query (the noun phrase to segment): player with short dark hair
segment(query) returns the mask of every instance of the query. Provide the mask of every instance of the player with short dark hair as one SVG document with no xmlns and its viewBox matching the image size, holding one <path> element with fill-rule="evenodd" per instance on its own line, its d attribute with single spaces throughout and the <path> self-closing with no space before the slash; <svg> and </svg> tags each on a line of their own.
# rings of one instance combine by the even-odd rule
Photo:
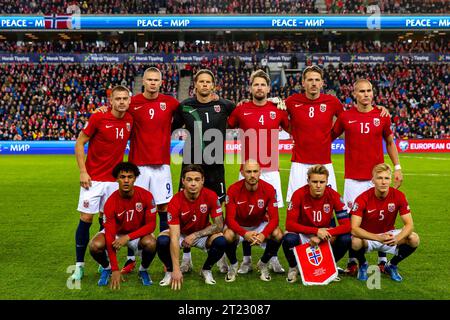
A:
<svg viewBox="0 0 450 320">
<path fill-rule="evenodd" d="M 150 192 L 138 186 L 134 186 L 136 180 L 139 175 L 139 168 L 131 162 L 119 164 L 112 170 L 118 184 L 118 190 L 111 194 L 106 202 L 104 211 L 105 215 L 104 229 L 93 238 L 90 244 L 90 252 L 92 256 L 103 268 L 98 284 L 100 286 L 106 286 L 111 275 L 111 289 L 120 289 L 121 273 L 118 266 L 116 252 L 121 248 L 126 246 L 134 251 L 142 250 L 142 260 L 139 272 L 139 276 L 144 286 L 148 286 L 152 284 L 151 279 L 147 271 L 156 253 L 156 240 L 153 234 L 156 224 L 156 211 L 155 202 Z"/>
<path fill-rule="evenodd" d="M 352 247 L 356 252 L 356 256 L 359 263 L 358 279 L 364 281 L 368 279 L 367 269 L 368 265 L 364 254 L 373 251 L 379 251 L 394 254 L 394 257 L 386 263 L 384 271 L 390 276 L 392 280 L 399 282 L 403 280 L 398 271 L 397 265 L 415 251 L 419 245 L 420 240 L 418 234 L 413 232 L 414 228 L 413 220 L 408 203 L 404 194 L 395 188 L 390 187 L 392 171 L 389 165 L 383 163 L 375 166 L 372 171 L 372 180 L 374 187 L 364 192 L 356 198 L 352 210 L 351 222 L 352 230 Z M 404 225 L 402 229 L 395 229 L 395 221 L 398 213 Z"/>
<path fill-rule="evenodd" d="M 127 112 L 130 102 L 130 92 L 126 87 L 117 86 L 112 89 L 110 99 L 111 109 L 105 113 L 94 113 L 80 133 L 75 145 L 75 154 L 80 173 L 80 193 L 78 207 L 80 214 L 80 219 L 75 237 L 76 247 L 76 268 L 72 276 L 73 280 L 81 280 L 84 274 L 84 257 L 89 241 L 89 230 L 93 220 L 93 215 L 98 212 L 103 212 L 104 205 L 110 194 L 117 190 L 117 184 L 111 173 L 111 169 L 122 161 L 133 124 L 133 119 Z M 86 159 L 84 149 L 87 142 L 89 142 L 89 146 Z M 103 221 L 100 216 L 99 221 L 102 227 Z"/>
<path fill-rule="evenodd" d="M 285 255 L 290 267 L 288 273 L 287 281 L 292 284 L 297 280 L 298 268 L 292 248 L 300 244 L 304 244 L 309 242 L 312 246 L 318 245 L 321 241 L 330 241 L 336 263 L 343 257 L 350 247 L 351 242 L 350 229 L 350 222 L 347 209 L 345 205 L 340 199 L 340 195 L 328 185 L 328 179 L 329 173 L 326 167 L 322 165 L 316 165 L 308 169 L 307 176 L 308 185 L 302 187 L 296 190 L 293 195 L 287 212 L 286 223 L 286 232 L 283 238 L 283 247 Z M 340 226 L 333 226 L 332 222 L 334 219 L 333 210 Z"/>
<path fill-rule="evenodd" d="M 354 96 L 356 100 L 356 106 L 345 112 L 340 114 L 333 127 L 332 132 L 332 141 L 345 131 L 345 168 L 344 201 L 348 208 L 352 208 L 354 200 L 363 192 L 373 187 L 372 176 L 372 169 L 376 164 L 384 163 L 383 140 L 386 142 L 386 149 L 389 156 L 395 167 L 394 177 L 395 175 L 394 187 L 397 188 L 401 185 L 403 178 L 401 170 L 397 148 L 394 141 L 394 137 L 391 128 L 391 122 L 389 117 L 382 117 L 380 109 L 372 106 L 373 96 L 374 94 L 372 85 L 367 79 L 359 79 L 354 84 Z M 347 268 L 348 273 L 352 275 L 356 274 L 357 268 L 356 261 L 353 250 L 349 250 L 349 262 Z M 384 253 L 380 252 L 379 266 L 382 272 L 387 259 Z"/>
<path fill-rule="evenodd" d="M 231 264 L 228 269 L 228 271 L 225 281 L 230 282 L 235 281 L 238 270 L 238 262 L 236 256 L 236 250 L 239 243 L 245 240 L 252 245 L 266 245 L 264 253 L 257 265 L 261 273 L 260 279 L 264 281 L 271 281 L 268 263 L 272 257 L 276 256 L 278 250 L 280 246 L 283 234 L 279 226 L 278 203 L 275 189 L 271 184 L 260 179 L 261 171 L 259 163 L 249 158 L 242 167 L 242 174 L 244 178 L 230 186 L 227 191 L 226 208 L 226 228 L 224 232 L 224 236 L 227 240 L 227 244 L 226 254 Z"/>
<path fill-rule="evenodd" d="M 184 167 L 182 171 L 182 181 L 183 189 L 176 194 L 169 203 L 168 210 L 168 215 L 169 231 L 165 231 L 160 234 L 157 240 L 157 247 L 158 255 L 163 262 L 167 271 L 164 277 L 160 282 L 160 286 L 167 286 L 171 284 L 172 289 L 176 290 L 181 288 L 183 277 L 179 262 L 179 257 L 180 247 L 192 248 L 193 247 L 208 251 L 208 255 L 200 273 L 205 278 L 205 283 L 212 285 L 216 283 L 213 277 L 211 270 L 212 266 L 221 258 L 224 253 L 226 245 L 226 241 L 222 234 L 223 224 L 222 210 L 220 202 L 215 192 L 203 186 L 205 180 L 203 170 L 200 165 L 190 164 Z M 213 224 L 209 223 L 212 218 Z"/>
</svg>

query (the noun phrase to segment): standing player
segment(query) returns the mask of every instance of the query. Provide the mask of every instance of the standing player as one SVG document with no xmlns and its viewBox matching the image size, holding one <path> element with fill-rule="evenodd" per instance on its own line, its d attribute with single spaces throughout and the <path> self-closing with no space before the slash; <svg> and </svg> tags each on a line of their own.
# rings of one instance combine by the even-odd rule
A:
<svg viewBox="0 0 450 320">
<path fill-rule="evenodd" d="M 80 173 L 80 193 L 78 207 L 80 214 L 80 221 L 75 235 L 76 249 L 76 268 L 72 278 L 76 280 L 81 280 L 84 274 L 84 257 L 89 241 L 89 230 L 95 213 L 102 212 L 105 202 L 109 195 L 118 188 L 110 169 L 122 161 L 126 146 L 132 127 L 133 122 L 132 118 L 127 112 L 130 102 L 130 92 L 126 87 L 116 86 L 112 90 L 110 98 L 111 110 L 105 113 L 96 113 L 91 116 L 88 123 L 80 133 L 75 145 L 75 154 Z M 85 157 L 84 146 L 89 141 L 89 148 L 86 161 Z"/>
<path fill-rule="evenodd" d="M 372 179 L 372 168 L 376 165 L 384 162 L 383 146 L 382 141 L 386 141 L 386 149 L 389 156 L 395 167 L 394 178 L 395 176 L 394 187 L 397 188 L 401 185 L 403 179 L 397 150 L 394 140 L 393 134 L 390 128 L 391 124 L 389 117 L 381 117 L 379 109 L 372 106 L 373 94 L 372 84 L 367 79 L 358 79 L 354 85 L 354 96 L 356 100 L 356 107 L 352 108 L 348 111 L 343 113 L 339 116 L 332 129 L 332 138 L 333 140 L 345 132 L 345 170 L 344 201 L 349 209 L 351 208 L 356 197 L 373 186 Z M 350 274 L 355 274 L 357 269 L 356 260 L 351 249 L 348 257 L 350 258 L 347 270 Z M 379 265 L 382 272 L 386 259 L 386 255 L 381 255 L 379 259 Z"/>
<path fill-rule="evenodd" d="M 189 134 L 184 147 L 182 169 L 190 164 L 197 164 L 201 166 L 204 171 L 205 187 L 214 191 L 218 196 L 221 203 L 225 201 L 225 190 L 224 147 L 227 123 L 227 119 L 235 107 L 231 101 L 224 99 L 215 100 L 213 93 L 215 85 L 215 78 L 212 72 L 206 69 L 201 69 L 194 76 L 195 96 L 187 99 L 181 102 L 179 110 L 174 117 L 173 128 L 181 127 L 184 124 Z M 182 273 L 192 270 L 193 265 L 191 257 L 190 250 L 185 250 L 181 266 Z M 216 133 L 221 141 L 205 141 L 204 137 L 206 130 L 210 133 Z M 210 150 L 212 146 L 214 149 Z"/>
<path fill-rule="evenodd" d="M 152 233 L 155 229 L 156 223 L 156 210 L 154 200 L 152 194 L 144 189 L 134 185 L 136 179 L 139 175 L 139 170 L 137 166 L 129 162 L 123 162 L 114 167 L 113 171 L 113 175 L 117 180 L 119 186 L 118 190 L 111 194 L 105 205 L 105 224 L 104 229 L 93 238 L 90 245 L 90 252 L 92 256 L 103 268 L 98 285 L 101 286 L 106 286 L 112 272 L 111 289 L 120 289 L 121 273 L 118 268 L 116 252 L 123 246 L 127 246 L 135 251 L 142 250 L 142 260 L 139 272 L 143 285 L 148 286 L 152 284 L 150 277 L 147 270 L 155 255 L 156 251 L 156 240 Z"/>
<path fill-rule="evenodd" d="M 161 280 L 160 285 L 165 286 L 172 284 L 172 289 L 176 290 L 181 288 L 183 276 L 179 264 L 179 252 L 180 246 L 188 248 L 195 247 L 209 252 L 200 274 L 205 278 L 205 283 L 212 285 L 216 283 L 213 277 L 211 270 L 212 266 L 221 258 L 224 253 L 226 245 L 226 241 L 222 233 L 223 225 L 222 208 L 217 196 L 213 191 L 203 187 L 205 181 L 203 169 L 199 165 L 191 164 L 186 166 L 182 170 L 182 181 L 183 189 L 176 194 L 169 203 L 168 214 L 169 232 L 165 231 L 160 234 L 157 240 L 157 249 L 159 257 L 166 267 L 167 271 L 164 278 Z M 210 223 L 210 217 L 213 221 L 213 224 Z"/>
<path fill-rule="evenodd" d="M 288 113 L 278 109 L 274 103 L 268 101 L 267 97 L 270 91 L 270 77 L 262 70 L 257 70 L 250 75 L 250 89 L 252 96 L 252 101 L 241 104 L 234 110 L 228 119 L 228 124 L 230 128 L 240 127 L 242 136 L 241 139 L 244 147 L 243 158 L 243 163 L 249 159 L 256 159 L 261 169 L 260 175 L 262 180 L 271 184 L 275 189 L 278 202 L 278 208 L 284 207 L 279 170 L 278 136 L 280 126 L 287 131 L 289 130 Z M 248 273 L 251 269 L 251 255 L 244 255 L 244 261 L 238 273 Z M 285 273 L 275 254 L 270 264 L 274 271 L 280 273 Z M 245 177 L 240 173 L 239 178 L 241 180 Z"/>
<path fill-rule="evenodd" d="M 149 191 L 153 194 L 158 211 L 160 222 L 160 231 L 168 230 L 167 219 L 167 205 L 173 195 L 172 181 L 170 167 L 170 150 L 172 118 L 180 103 L 173 96 L 164 95 L 159 92 L 162 82 L 162 75 L 159 68 L 151 67 L 145 70 L 143 77 L 144 92 L 132 97 L 129 111 L 133 118 L 134 122 L 134 126 L 130 140 L 130 145 L 129 160 L 137 165 L 141 173 L 135 184 Z M 135 258 L 132 252 L 129 250 L 126 264 L 122 270 L 123 273 L 129 273 L 135 268 Z"/>
<path fill-rule="evenodd" d="M 318 245 L 321 241 L 330 241 L 332 246 L 333 254 L 336 262 L 342 258 L 350 247 L 351 241 L 350 231 L 351 227 L 346 205 L 340 200 L 340 195 L 335 190 L 328 186 L 328 179 L 329 173 L 325 166 L 321 165 L 316 165 L 308 169 L 307 176 L 308 185 L 302 187 L 296 190 L 292 196 L 290 205 L 288 209 L 286 221 L 286 232 L 283 238 L 283 249 L 289 264 L 288 276 L 286 280 L 290 283 L 294 283 L 297 279 L 298 270 L 294 254 L 291 249 L 300 244 L 304 244 L 309 242 L 312 246 Z M 340 226 L 333 226 L 332 222 L 334 219 L 333 212 L 334 211 Z"/>
<path fill-rule="evenodd" d="M 235 281 L 238 270 L 238 262 L 236 256 L 237 245 L 245 239 L 252 245 L 261 245 L 266 242 L 264 254 L 258 262 L 257 265 L 261 273 L 260 279 L 264 281 L 271 281 L 268 263 L 272 257 L 276 256 L 278 250 L 281 244 L 281 240 L 283 235 L 279 226 L 278 205 L 276 191 L 272 185 L 260 179 L 261 173 L 261 168 L 257 161 L 253 160 L 246 160 L 242 168 L 243 179 L 230 186 L 227 192 L 226 211 L 226 223 L 227 227 L 224 232 L 227 243 L 226 254 L 231 263 L 225 281 L 230 282 Z"/>
<path fill-rule="evenodd" d="M 358 279 L 364 281 L 368 279 L 367 271 L 368 267 L 364 254 L 373 251 L 379 251 L 394 254 L 394 256 L 385 266 L 384 271 L 395 281 L 402 281 L 402 278 L 398 272 L 397 265 L 415 251 L 419 245 L 420 240 L 418 234 L 413 232 L 414 228 L 413 220 L 408 203 L 404 194 L 395 188 L 390 187 L 392 171 L 389 165 L 383 163 L 375 166 L 372 171 L 372 180 L 374 187 L 364 192 L 356 198 L 352 211 L 351 223 L 353 236 L 352 243 L 352 247 L 356 252 L 359 264 Z M 398 213 L 404 225 L 402 229 L 395 229 L 395 221 Z"/>
<path fill-rule="evenodd" d="M 328 183 L 337 192 L 336 180 L 333 166 L 331 160 L 331 132 L 333 125 L 333 119 L 345 111 L 343 106 L 335 96 L 321 93 L 324 83 L 322 69 L 315 65 L 305 68 L 302 74 L 302 87 L 306 90 L 304 94 L 294 94 L 286 99 L 286 106 L 290 117 L 291 133 L 295 142 L 291 161 L 292 161 L 288 186 L 287 198 L 287 202 L 289 202 L 294 191 L 307 184 L 307 172 L 309 168 L 317 164 L 321 164 L 326 167 L 329 173 Z M 385 108 L 380 107 L 382 117 L 390 115 Z"/>
</svg>

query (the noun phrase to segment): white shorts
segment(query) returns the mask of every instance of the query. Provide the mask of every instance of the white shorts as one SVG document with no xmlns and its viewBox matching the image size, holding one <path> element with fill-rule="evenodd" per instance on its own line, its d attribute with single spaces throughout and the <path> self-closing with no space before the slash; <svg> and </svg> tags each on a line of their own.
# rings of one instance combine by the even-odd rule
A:
<svg viewBox="0 0 450 320">
<path fill-rule="evenodd" d="M 371 180 L 361 180 L 345 179 L 344 188 L 344 202 L 347 206 L 348 210 L 351 211 L 353 206 L 353 204 L 357 197 L 362 193 L 366 191 L 374 186 Z"/>
<path fill-rule="evenodd" d="M 281 182 L 280 175 L 279 171 L 261 171 L 260 179 L 272 185 L 276 191 L 277 200 L 278 208 L 280 208 L 284 207 L 284 205 L 281 186 Z M 239 180 L 245 179 L 244 178 L 241 172 L 239 172 Z"/>
<path fill-rule="evenodd" d="M 139 186 L 151 192 L 154 198 L 156 205 L 168 203 L 171 199 L 173 195 L 173 191 L 171 173 L 169 165 L 150 165 L 148 166 L 139 166 L 140 174 L 136 180 L 135 185 Z"/>
<path fill-rule="evenodd" d="M 255 231 L 259 233 L 261 233 L 267 225 L 268 223 L 269 222 L 265 221 L 260 224 L 261 225 L 251 227 L 247 227 L 243 226 L 241 227 L 248 231 Z M 239 240 L 238 245 L 242 243 L 244 241 L 244 237 L 243 237 L 239 235 Z M 259 246 L 264 249 L 265 249 L 266 245 L 266 241 L 265 241 Z M 228 228 L 228 226 L 226 226 L 225 225 L 224 230 Z"/>
<path fill-rule="evenodd" d="M 288 188 L 286 201 L 290 202 L 292 196 L 295 191 L 300 188 L 308 184 L 307 179 L 307 175 L 308 169 L 317 164 L 307 164 L 295 162 L 292 162 L 291 165 L 289 180 L 288 184 Z M 336 177 L 335 176 L 334 169 L 332 163 L 324 164 L 329 172 L 328 183 L 333 190 L 337 191 Z"/>
<path fill-rule="evenodd" d="M 130 250 L 131 249 L 137 254 L 139 250 L 138 246 L 139 244 L 140 238 L 139 238 L 132 240 L 128 241 L 127 246 Z M 102 229 L 99 233 L 105 234 L 105 229 Z M 122 235 L 116 235 L 116 239 L 117 239 Z"/>
<path fill-rule="evenodd" d="M 118 182 L 104 182 L 92 181 L 92 186 L 87 189 L 80 187 L 79 201 L 77 211 L 88 214 L 95 214 L 99 212 L 103 212 L 104 206 L 109 196 L 118 189 Z"/>
<path fill-rule="evenodd" d="M 374 251 L 379 251 L 387 253 L 394 254 L 394 256 L 397 252 L 397 246 L 389 246 L 377 241 L 371 240 L 367 240 L 368 246 L 366 250 L 366 254 L 367 253 Z M 395 229 L 388 232 L 391 233 L 395 236 L 399 234 L 402 230 L 403 229 Z"/>
<path fill-rule="evenodd" d="M 203 236 L 205 237 L 198 238 L 196 239 L 191 247 L 195 247 L 204 251 L 207 251 L 206 244 L 208 237 L 209 236 Z M 180 235 L 179 241 L 180 247 L 181 248 L 183 248 L 182 243 L 187 235 Z"/>
</svg>

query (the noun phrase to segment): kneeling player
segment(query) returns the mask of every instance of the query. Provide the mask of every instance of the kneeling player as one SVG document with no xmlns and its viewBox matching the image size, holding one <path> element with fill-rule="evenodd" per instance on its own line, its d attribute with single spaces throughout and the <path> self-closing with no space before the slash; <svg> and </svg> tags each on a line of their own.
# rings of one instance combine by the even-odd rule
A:
<svg viewBox="0 0 450 320">
<path fill-rule="evenodd" d="M 272 257 L 276 255 L 281 244 L 282 232 L 279 226 L 279 221 L 276 191 L 272 185 L 260 179 L 261 170 L 259 164 L 255 161 L 251 160 L 247 160 L 243 166 L 242 171 L 244 179 L 237 182 L 230 186 L 227 193 L 226 210 L 226 220 L 227 228 L 224 232 L 224 235 L 227 240 L 227 246 L 226 253 L 231 265 L 225 278 L 226 282 L 231 282 L 235 280 L 238 269 L 238 264 L 236 256 L 237 245 L 246 239 L 251 245 L 261 245 L 266 242 L 265 252 L 257 264 L 261 274 L 260 278 L 264 281 L 271 281 L 268 263 Z M 251 265 L 251 260 L 242 262 Z"/>
<path fill-rule="evenodd" d="M 112 272 L 111 285 L 111 289 L 120 289 L 121 274 L 118 267 L 116 251 L 126 245 L 135 251 L 142 250 L 142 260 L 139 272 L 143 285 L 147 286 L 153 284 L 147 270 L 156 253 L 156 240 L 152 233 L 155 229 L 156 223 L 156 210 L 154 200 L 152 194 L 144 189 L 134 185 L 137 176 L 139 176 L 139 170 L 137 166 L 129 162 L 124 162 L 117 165 L 113 170 L 113 176 L 116 178 L 119 185 L 119 190 L 115 191 L 107 200 L 105 206 L 105 218 L 104 229 L 100 232 L 91 240 L 90 247 L 90 252 L 93 258 L 103 267 L 98 285 L 101 286 L 106 286 Z"/>
<path fill-rule="evenodd" d="M 395 256 L 385 265 L 385 273 L 389 274 L 392 280 L 397 281 L 402 281 L 402 278 L 398 272 L 397 267 L 398 263 L 407 257 L 415 251 L 419 244 L 419 236 L 413 230 L 414 226 L 408 203 L 404 194 L 400 191 L 394 188 L 390 187 L 392 171 L 389 165 L 385 164 L 378 164 L 373 168 L 372 175 L 372 180 L 374 187 L 366 191 L 356 198 L 352 211 L 351 223 L 352 229 L 352 249 L 356 251 L 359 264 L 358 279 L 364 281 L 368 279 L 367 271 L 368 265 L 364 255 L 366 252 L 377 251 L 394 254 Z M 404 225 L 403 229 L 395 229 L 395 222 L 398 212 Z"/>
<path fill-rule="evenodd" d="M 288 272 L 287 282 L 294 283 L 297 279 L 298 272 L 297 265 L 292 248 L 300 244 L 304 244 L 309 242 L 312 246 L 318 245 L 321 241 L 329 240 L 332 246 L 333 254 L 336 262 L 342 258 L 350 247 L 351 241 L 350 232 L 351 228 L 347 210 L 344 203 L 340 200 L 340 195 L 330 187 L 327 186 L 329 173 L 324 165 L 315 165 L 309 169 L 307 173 L 308 179 L 307 178 L 308 185 L 302 187 L 296 190 L 291 198 L 291 202 L 288 208 L 286 222 L 286 233 L 283 238 L 283 249 L 290 268 Z M 332 227 L 333 218 L 333 210 L 339 223 L 339 226 Z"/>
<path fill-rule="evenodd" d="M 169 232 L 165 231 L 160 234 L 157 240 L 157 249 L 159 257 L 166 267 L 167 271 L 164 278 L 160 282 L 160 286 L 167 286 L 172 283 L 172 289 L 176 290 L 181 288 L 183 277 L 180 267 L 179 257 L 180 247 L 188 248 L 195 247 L 208 251 L 208 255 L 201 272 L 206 284 L 216 284 L 211 271 L 212 266 L 221 258 L 224 253 L 226 245 L 226 241 L 222 234 L 223 226 L 222 208 L 216 193 L 208 189 L 203 187 L 204 181 L 204 171 L 199 165 L 189 164 L 182 169 L 182 179 L 183 189 L 175 195 L 169 203 L 168 210 L 168 214 Z M 213 224 L 210 223 L 210 218 L 213 219 Z"/>
</svg>

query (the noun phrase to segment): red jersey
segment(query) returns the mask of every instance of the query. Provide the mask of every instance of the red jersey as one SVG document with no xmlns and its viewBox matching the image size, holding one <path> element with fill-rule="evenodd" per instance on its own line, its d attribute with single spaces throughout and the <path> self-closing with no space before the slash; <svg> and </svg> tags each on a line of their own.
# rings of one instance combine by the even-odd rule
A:
<svg viewBox="0 0 450 320">
<path fill-rule="evenodd" d="M 245 103 L 234 109 L 228 119 L 228 126 L 232 128 L 240 127 L 248 137 L 245 142 L 244 161 L 248 160 L 249 158 L 256 159 L 262 168 L 273 171 L 278 170 L 278 138 L 280 125 L 283 129 L 287 130 L 289 125 L 288 116 L 287 112 L 277 109 L 276 105 L 269 101 L 263 106 L 258 106 L 251 102 Z M 276 148 L 272 156 L 272 147 Z M 254 135 L 250 133 L 253 129 Z"/>
<path fill-rule="evenodd" d="M 332 132 L 333 139 L 339 136 L 345 131 L 345 178 L 359 180 L 371 180 L 373 167 L 378 164 L 384 163 L 383 138 L 386 140 L 392 133 L 390 128 L 391 124 L 390 117 L 380 117 L 381 112 L 377 107 L 366 113 L 359 111 L 354 107 L 340 115 L 334 125 Z"/>
<path fill-rule="evenodd" d="M 386 198 L 382 199 L 377 198 L 375 194 L 375 188 L 372 188 L 364 192 L 356 198 L 351 214 L 362 217 L 361 228 L 369 232 L 376 234 L 384 233 L 395 229 L 395 222 L 398 212 L 401 215 L 410 214 L 410 208 L 405 196 L 402 192 L 394 188 L 390 187 Z"/>
<path fill-rule="evenodd" d="M 333 117 L 336 117 L 344 111 L 343 106 L 338 99 L 334 96 L 326 94 L 321 94 L 318 99 L 312 100 L 308 99 L 305 94 L 294 94 L 286 99 L 286 106 L 290 117 L 291 125 L 291 131 L 294 141 L 293 153 L 291 161 L 296 162 L 310 164 L 326 164 L 331 163 L 331 131 L 333 124 Z"/>
<path fill-rule="evenodd" d="M 222 215 L 222 209 L 217 194 L 213 191 L 204 187 L 203 187 L 198 198 L 193 201 L 188 200 L 183 191 L 178 192 L 170 201 L 168 207 L 168 221 L 169 225 L 180 225 L 180 231 L 182 235 L 188 235 L 205 228 L 210 225 L 210 218 L 214 219 L 215 218 Z"/>
<path fill-rule="evenodd" d="M 257 191 L 248 191 L 245 186 L 245 180 L 240 180 L 229 187 L 227 192 L 226 205 L 226 225 L 241 236 L 244 236 L 247 231 L 243 227 L 253 227 L 258 226 L 265 221 L 269 222 L 262 232 L 266 238 L 272 233 L 279 224 L 279 218 L 277 205 L 276 192 L 272 185 L 259 179 Z"/>
<path fill-rule="evenodd" d="M 348 233 L 352 230 L 347 210 L 339 194 L 329 186 L 326 187 L 324 194 L 321 198 L 313 198 L 310 193 L 310 188 L 308 184 L 295 191 L 291 199 L 291 202 L 288 208 L 286 220 L 286 231 L 307 234 L 317 234 L 318 228 L 329 228 L 333 215 L 334 211 L 340 225 L 327 231 L 332 235 L 336 235 Z"/>
<path fill-rule="evenodd" d="M 105 221 L 104 225 L 105 231 L 107 249 L 112 271 L 119 270 L 117 262 L 116 252 L 111 243 L 115 240 L 116 235 L 127 235 L 133 240 L 150 234 L 155 230 L 156 222 L 156 209 L 154 200 L 152 195 L 149 191 L 134 185 L 134 195 L 130 198 L 124 198 L 120 196 L 119 190 L 113 192 L 106 202 L 104 207 Z"/>
<path fill-rule="evenodd" d="M 123 157 L 130 134 L 132 129 L 133 121 L 132 117 L 127 113 L 121 118 L 116 118 L 110 111 L 105 113 L 100 112 L 92 114 L 83 131 L 86 135 L 90 137 L 86 162 L 86 169 L 92 180 L 97 181 L 116 181 L 112 174 L 112 169 L 118 164 L 123 161 Z"/>
<path fill-rule="evenodd" d="M 176 99 L 168 95 L 158 94 L 157 98 L 153 100 L 146 99 L 142 93 L 132 97 L 128 112 L 133 116 L 134 122 L 134 128 L 131 136 L 129 157 L 129 161 L 134 163 L 139 166 L 146 165 L 157 165 L 170 164 L 170 151 L 171 133 L 172 117 L 178 107 L 179 103 Z"/>
</svg>

